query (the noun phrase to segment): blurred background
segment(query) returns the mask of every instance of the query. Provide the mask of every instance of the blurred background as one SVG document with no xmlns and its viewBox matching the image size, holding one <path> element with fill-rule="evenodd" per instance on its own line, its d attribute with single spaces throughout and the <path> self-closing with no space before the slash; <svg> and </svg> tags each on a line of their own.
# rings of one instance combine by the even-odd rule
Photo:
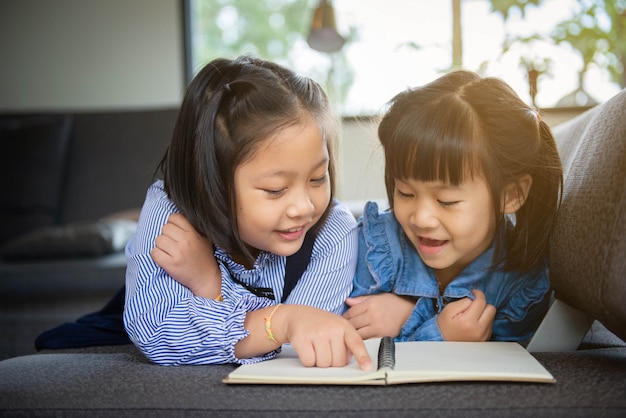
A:
<svg viewBox="0 0 626 418">
<path fill-rule="evenodd" d="M 626 56 L 626 1 L 584 0 L 333 0 L 281 0 L 261 1 L 239 0 L 188 0 L 190 75 L 214 56 L 251 53 L 279 61 L 323 83 L 343 115 L 357 116 L 377 113 L 383 103 L 405 87 L 425 84 L 447 71 L 460 67 L 505 79 L 527 101 L 539 107 L 585 106 L 604 101 L 625 86 L 624 63 Z M 343 38 L 332 51 L 315 49 L 306 39 L 312 25 L 312 13 L 317 8 L 332 8 L 336 33 Z M 530 94 L 531 83 L 537 95 Z"/>
</svg>

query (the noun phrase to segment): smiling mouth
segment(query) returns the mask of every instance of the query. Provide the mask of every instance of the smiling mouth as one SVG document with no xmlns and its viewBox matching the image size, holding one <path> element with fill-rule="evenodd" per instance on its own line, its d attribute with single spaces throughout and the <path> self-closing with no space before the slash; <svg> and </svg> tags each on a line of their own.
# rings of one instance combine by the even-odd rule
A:
<svg viewBox="0 0 626 418">
<path fill-rule="evenodd" d="M 298 226 L 300 227 L 295 227 L 282 230 L 277 230 L 277 232 L 281 238 L 288 241 L 292 241 L 299 240 L 304 235 L 306 231 L 305 226 Z"/>
<path fill-rule="evenodd" d="M 418 237 L 418 245 L 417 249 L 422 257 L 435 257 L 441 254 L 441 253 L 446 247 L 448 240 L 439 240 L 421 237 Z"/>
<path fill-rule="evenodd" d="M 438 247 L 446 243 L 448 241 L 444 240 L 438 240 L 420 237 L 419 236 L 419 241 L 421 245 L 428 247 Z"/>
<path fill-rule="evenodd" d="M 284 230 L 283 230 L 279 232 L 286 233 L 293 233 L 301 231 L 304 228 L 301 226 L 299 227 L 297 227 Z"/>
</svg>

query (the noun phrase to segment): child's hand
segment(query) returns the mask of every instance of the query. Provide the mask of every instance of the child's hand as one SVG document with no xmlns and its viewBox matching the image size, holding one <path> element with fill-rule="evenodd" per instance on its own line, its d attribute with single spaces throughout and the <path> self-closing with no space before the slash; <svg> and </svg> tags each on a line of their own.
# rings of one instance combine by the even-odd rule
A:
<svg viewBox="0 0 626 418">
<path fill-rule="evenodd" d="M 362 339 L 348 321 L 340 316 L 312 307 L 301 305 L 284 305 L 274 314 L 274 322 L 277 329 L 276 338 L 284 342 L 289 342 L 298 354 L 302 364 L 308 367 L 314 366 L 321 367 L 339 367 L 347 365 L 353 355 L 362 370 L 372 369 L 373 365 Z"/>
<path fill-rule="evenodd" d="M 343 315 L 358 332 L 362 339 L 367 339 L 376 337 L 391 336 L 395 337 L 400 334 L 400 331 L 403 325 L 409 317 L 416 303 L 415 299 L 397 295 L 392 293 L 382 293 L 378 294 L 345 299 L 346 303 L 350 307 Z"/>
<path fill-rule="evenodd" d="M 484 293 L 476 288 L 472 292 L 476 298 L 473 301 L 467 297 L 450 303 L 445 306 L 438 317 L 438 324 L 443 336 L 446 341 L 487 341 L 491 335 L 493 323 L 495 318 L 496 310 L 494 306 L 487 303 Z"/>
<path fill-rule="evenodd" d="M 214 257 L 212 244 L 209 240 L 198 233 L 182 214 L 173 214 L 168 218 L 168 222 L 163 226 L 161 233 L 155 240 L 155 247 L 151 252 L 152 259 L 174 279 L 191 290 L 197 296 L 209 298 L 217 298 L 221 292 L 221 272 Z"/>
</svg>

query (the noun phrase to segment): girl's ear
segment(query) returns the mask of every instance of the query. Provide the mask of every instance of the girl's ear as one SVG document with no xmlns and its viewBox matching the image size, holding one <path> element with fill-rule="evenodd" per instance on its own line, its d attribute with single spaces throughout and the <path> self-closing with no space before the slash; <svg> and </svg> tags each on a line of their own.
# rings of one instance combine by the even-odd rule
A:
<svg viewBox="0 0 626 418">
<path fill-rule="evenodd" d="M 504 191 L 502 203 L 503 209 L 503 213 L 508 214 L 516 213 L 524 204 L 532 185 L 532 177 L 529 175 L 524 175 L 518 180 L 507 185 Z"/>
</svg>

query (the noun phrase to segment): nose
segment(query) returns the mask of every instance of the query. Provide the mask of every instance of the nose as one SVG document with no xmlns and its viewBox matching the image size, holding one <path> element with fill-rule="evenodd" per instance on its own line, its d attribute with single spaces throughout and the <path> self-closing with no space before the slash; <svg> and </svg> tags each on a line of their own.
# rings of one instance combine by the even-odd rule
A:
<svg viewBox="0 0 626 418">
<path fill-rule="evenodd" d="M 304 218 L 311 217 L 314 212 L 314 205 L 310 195 L 309 195 L 308 191 L 305 190 L 294 194 L 289 205 L 287 209 L 287 215 L 292 218 Z"/>
<path fill-rule="evenodd" d="M 422 201 L 418 201 L 413 208 L 410 216 L 410 220 L 411 224 L 420 229 L 431 229 L 437 227 L 439 223 L 436 210 L 431 203 Z"/>
</svg>

